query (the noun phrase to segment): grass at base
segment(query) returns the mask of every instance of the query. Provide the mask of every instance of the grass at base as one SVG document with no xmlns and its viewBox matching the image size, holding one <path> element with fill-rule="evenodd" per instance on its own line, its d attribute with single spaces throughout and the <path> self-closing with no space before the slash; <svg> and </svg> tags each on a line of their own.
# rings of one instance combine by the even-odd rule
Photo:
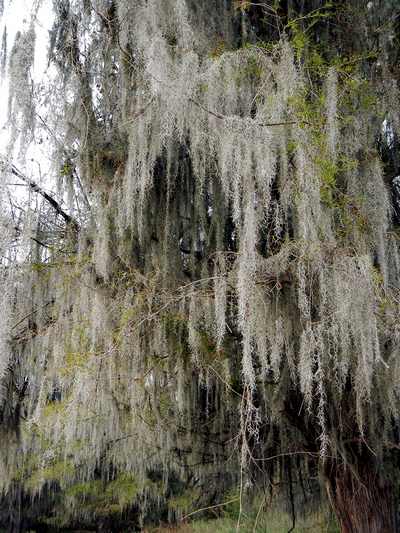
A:
<svg viewBox="0 0 400 533">
<path fill-rule="evenodd" d="M 256 524 L 256 517 L 243 515 L 240 522 L 240 527 L 239 531 L 245 533 L 288 533 L 291 529 L 293 524 L 292 517 L 285 513 L 278 511 L 270 511 L 259 516 Z M 234 533 L 238 531 L 237 526 L 237 520 L 230 517 L 194 521 L 174 527 L 159 528 L 146 530 L 149 533 Z M 328 512 L 321 511 L 306 517 L 296 517 L 294 533 L 339 533 L 339 529 L 334 518 L 330 516 Z"/>
</svg>

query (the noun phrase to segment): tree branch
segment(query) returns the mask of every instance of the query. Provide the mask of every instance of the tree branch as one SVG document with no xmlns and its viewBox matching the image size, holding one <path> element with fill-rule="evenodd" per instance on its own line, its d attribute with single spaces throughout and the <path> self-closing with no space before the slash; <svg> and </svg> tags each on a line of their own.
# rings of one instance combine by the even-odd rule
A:
<svg viewBox="0 0 400 533">
<path fill-rule="evenodd" d="M 58 202 L 51 196 L 42 189 L 37 183 L 26 176 L 13 164 L 10 164 L 9 166 L 11 173 L 23 181 L 35 192 L 41 195 L 51 206 L 65 221 L 69 225 L 77 232 L 79 231 L 79 225 L 77 221 L 72 216 L 68 214 L 63 210 Z"/>
<path fill-rule="evenodd" d="M 260 127 L 272 127 L 276 126 L 297 125 L 312 125 L 310 122 L 297 120 L 298 121 L 269 122 L 271 123 L 259 123 L 254 121 L 254 125 Z M 199 102 L 189 96 L 188 101 L 195 105 L 202 110 L 220 120 L 225 120 L 231 117 L 227 116 L 219 113 L 209 109 Z"/>
</svg>

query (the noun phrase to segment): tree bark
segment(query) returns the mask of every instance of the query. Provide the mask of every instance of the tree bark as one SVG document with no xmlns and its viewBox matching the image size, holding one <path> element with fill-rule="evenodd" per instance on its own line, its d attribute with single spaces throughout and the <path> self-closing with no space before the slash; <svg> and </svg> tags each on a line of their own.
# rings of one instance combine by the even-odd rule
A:
<svg viewBox="0 0 400 533">
<path fill-rule="evenodd" d="M 330 465 L 329 472 L 326 472 L 326 487 L 329 500 L 337 517 L 341 533 L 393 533 L 397 532 L 394 492 L 392 484 L 379 475 L 373 462 L 364 459 L 353 465 L 339 464 L 335 463 Z"/>
</svg>

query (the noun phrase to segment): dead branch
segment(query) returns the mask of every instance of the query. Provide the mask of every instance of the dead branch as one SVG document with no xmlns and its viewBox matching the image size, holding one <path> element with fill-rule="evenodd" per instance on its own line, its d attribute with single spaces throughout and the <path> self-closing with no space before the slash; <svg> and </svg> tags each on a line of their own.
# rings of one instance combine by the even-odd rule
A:
<svg viewBox="0 0 400 533">
<path fill-rule="evenodd" d="M 72 216 L 68 214 L 63 210 L 58 202 L 51 196 L 47 193 L 34 181 L 26 176 L 12 163 L 9 167 L 12 174 L 14 175 L 23 181 L 35 192 L 41 195 L 51 206 L 65 221 L 69 226 L 73 228 L 75 232 L 79 232 L 79 225 L 77 221 Z"/>
</svg>

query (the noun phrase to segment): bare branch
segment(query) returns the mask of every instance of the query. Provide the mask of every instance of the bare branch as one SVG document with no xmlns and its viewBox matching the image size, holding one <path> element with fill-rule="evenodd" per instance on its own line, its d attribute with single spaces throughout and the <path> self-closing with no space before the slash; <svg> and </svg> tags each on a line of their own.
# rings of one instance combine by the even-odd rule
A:
<svg viewBox="0 0 400 533">
<path fill-rule="evenodd" d="M 10 164 L 9 166 L 11 173 L 23 181 L 35 192 L 41 195 L 64 220 L 70 226 L 77 232 L 79 231 L 79 225 L 77 221 L 72 216 L 68 214 L 63 210 L 58 202 L 51 196 L 47 193 L 34 181 L 23 174 L 14 164 Z"/>
</svg>

